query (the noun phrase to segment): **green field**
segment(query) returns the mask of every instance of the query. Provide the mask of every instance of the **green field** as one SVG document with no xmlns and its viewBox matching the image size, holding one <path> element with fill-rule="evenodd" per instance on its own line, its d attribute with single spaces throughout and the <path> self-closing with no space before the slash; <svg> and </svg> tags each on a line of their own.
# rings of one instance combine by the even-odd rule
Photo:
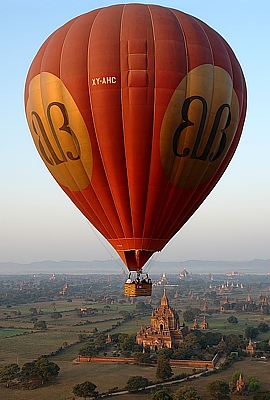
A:
<svg viewBox="0 0 270 400">
<path fill-rule="evenodd" d="M 0 332 L 0 338 L 6 338 L 11 336 L 15 336 L 22 335 L 28 332 L 27 330 L 18 328 L 7 328 L 5 329 L 1 329 Z"/>
</svg>

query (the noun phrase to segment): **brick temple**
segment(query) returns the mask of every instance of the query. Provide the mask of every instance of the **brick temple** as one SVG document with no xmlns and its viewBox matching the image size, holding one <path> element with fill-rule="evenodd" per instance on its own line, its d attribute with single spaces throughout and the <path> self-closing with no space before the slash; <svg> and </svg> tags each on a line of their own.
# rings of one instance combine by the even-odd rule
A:
<svg viewBox="0 0 270 400">
<path fill-rule="evenodd" d="M 180 327 L 179 318 L 178 314 L 174 309 L 170 307 L 168 299 L 165 290 L 160 304 L 158 308 L 153 311 L 151 318 L 150 325 L 148 326 L 142 326 L 138 333 L 137 332 L 136 340 L 138 344 L 142 345 L 144 349 L 148 349 L 153 351 L 158 350 L 162 348 L 177 348 L 183 342 L 186 335 L 189 331 L 188 327 Z"/>
</svg>

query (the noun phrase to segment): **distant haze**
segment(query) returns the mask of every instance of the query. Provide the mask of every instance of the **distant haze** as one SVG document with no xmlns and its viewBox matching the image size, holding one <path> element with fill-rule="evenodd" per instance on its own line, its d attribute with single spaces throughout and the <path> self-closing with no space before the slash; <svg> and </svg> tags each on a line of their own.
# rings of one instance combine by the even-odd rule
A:
<svg viewBox="0 0 270 400">
<path fill-rule="evenodd" d="M 94 261 L 66 261 L 57 262 L 53 261 L 34 262 L 29 264 L 9 263 L 0 263 L 0 275 L 14 275 L 37 274 L 76 274 L 80 275 L 89 274 L 116 274 L 129 273 L 120 260 Z M 152 274 L 160 274 L 164 273 L 171 274 L 180 274 L 185 267 L 190 274 L 225 274 L 233 271 L 237 271 L 242 274 L 253 274 L 266 275 L 270 270 L 270 259 L 266 260 L 255 260 L 242 262 L 234 261 L 213 261 L 191 260 L 183 262 L 163 262 L 155 261 L 150 265 L 146 266 L 145 270 Z"/>
</svg>

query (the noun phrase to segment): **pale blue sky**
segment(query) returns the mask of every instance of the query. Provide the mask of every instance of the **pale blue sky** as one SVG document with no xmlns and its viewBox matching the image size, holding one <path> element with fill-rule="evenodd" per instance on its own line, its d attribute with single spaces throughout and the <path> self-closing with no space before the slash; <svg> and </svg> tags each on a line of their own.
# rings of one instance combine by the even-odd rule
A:
<svg viewBox="0 0 270 400">
<path fill-rule="evenodd" d="M 103 239 L 98 238 L 88 223 L 57 185 L 41 161 L 35 149 L 25 120 L 23 98 L 25 77 L 31 62 L 41 44 L 53 31 L 73 17 L 100 7 L 115 4 L 108 1 L 64 0 L 0 0 L 0 37 L 1 59 L 0 66 L 1 126 L 0 175 L 1 185 L 0 208 L 0 262 L 8 261 L 25 263 L 46 260 L 86 260 L 118 258 L 116 254 Z M 270 40 L 269 26 L 270 0 L 228 0 L 224 2 L 213 0 L 165 0 L 161 2 L 148 2 L 176 8 L 200 18 L 220 33 L 229 43 L 235 52 L 243 68 L 248 88 L 248 111 L 242 139 L 234 158 L 218 185 L 191 219 L 171 241 L 157 258 L 161 261 L 184 261 L 190 259 L 217 260 L 248 260 L 257 258 L 270 259 L 270 136 L 269 127 L 270 109 L 269 105 L 270 87 L 270 54 L 269 50 Z"/>
</svg>

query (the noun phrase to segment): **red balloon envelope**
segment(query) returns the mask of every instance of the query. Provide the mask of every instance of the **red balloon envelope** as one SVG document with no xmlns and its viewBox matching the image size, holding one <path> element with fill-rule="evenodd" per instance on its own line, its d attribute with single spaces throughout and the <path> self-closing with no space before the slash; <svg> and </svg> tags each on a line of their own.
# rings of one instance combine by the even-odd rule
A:
<svg viewBox="0 0 270 400">
<path fill-rule="evenodd" d="M 187 221 L 215 186 L 231 160 L 240 138 L 246 111 L 246 87 L 241 68 L 232 50 L 223 38 L 206 24 L 196 18 L 176 10 L 154 5 L 132 4 L 125 5 L 121 4 L 95 10 L 71 20 L 52 34 L 41 47 L 33 61 L 27 77 L 25 89 L 25 104 L 28 123 L 38 152 L 52 175 L 65 192 L 86 217 L 112 245 L 130 270 L 139 271 L 153 253 L 162 249 Z"/>
</svg>

